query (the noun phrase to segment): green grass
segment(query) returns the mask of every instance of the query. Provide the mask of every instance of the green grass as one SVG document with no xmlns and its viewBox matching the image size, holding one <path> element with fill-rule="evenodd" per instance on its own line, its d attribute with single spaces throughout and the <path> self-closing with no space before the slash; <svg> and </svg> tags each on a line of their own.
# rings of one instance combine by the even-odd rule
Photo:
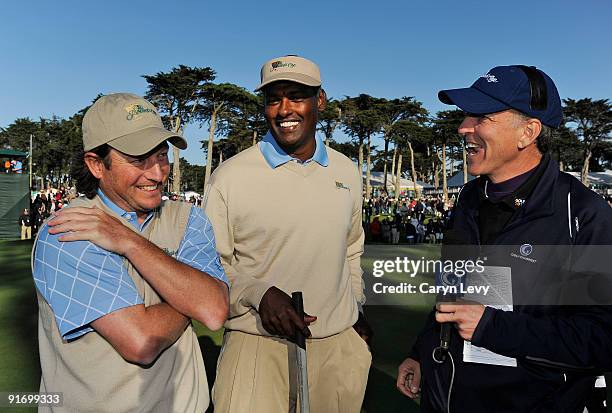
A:
<svg viewBox="0 0 612 413">
<path fill-rule="evenodd" d="M 28 241 L 20 242 L 12 242 L 0 241 L 0 266 L 2 270 L 0 279 L 0 391 L 37 391 L 39 386 L 40 374 L 37 340 L 37 306 L 34 288 L 30 273 L 30 254 L 32 243 Z M 35 409 L 15 408 L 1 410 L 18 412 L 35 411 Z"/>
<path fill-rule="evenodd" d="M 32 244 L 28 241 L 0 241 L 0 340 L 0 392 L 13 391 L 38 391 L 40 372 L 37 342 L 37 305 L 30 270 L 30 252 Z M 418 412 L 418 405 L 400 394 L 395 388 L 396 367 L 405 358 L 433 303 L 433 296 L 421 294 L 397 294 L 381 297 L 369 297 L 371 305 L 366 305 L 364 311 L 375 332 L 372 344 L 373 362 L 369 378 L 363 409 L 366 413 Z M 433 245 L 405 246 L 367 245 L 362 262 L 367 290 L 375 282 L 395 283 L 406 282 L 418 283 L 425 281 L 431 282 L 431 276 L 422 276 L 411 279 L 404 274 L 396 273 L 386 274 L 380 278 L 372 278 L 372 267 L 375 260 L 385 259 L 392 260 L 406 256 L 416 259 L 438 257 L 440 247 Z M 212 386 L 216 363 L 222 340 L 222 331 L 212 332 L 197 322 L 195 326 L 202 347 L 209 381 Z M 11 411 L 22 412 L 35 410 L 19 408 Z"/>
</svg>

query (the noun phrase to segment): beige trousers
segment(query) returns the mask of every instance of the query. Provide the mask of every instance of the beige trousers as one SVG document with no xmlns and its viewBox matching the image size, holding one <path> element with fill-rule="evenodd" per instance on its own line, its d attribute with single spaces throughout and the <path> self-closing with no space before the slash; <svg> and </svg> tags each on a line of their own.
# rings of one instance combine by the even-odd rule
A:
<svg viewBox="0 0 612 413">
<path fill-rule="evenodd" d="M 21 240 L 31 239 L 31 227 L 28 227 L 24 225 L 21 225 Z"/>
<path fill-rule="evenodd" d="M 226 331 L 220 357 L 218 362 L 216 379 L 213 390 L 214 413 L 272 413 L 299 412 L 299 406 L 297 402 L 297 373 L 295 345 L 286 340 L 249 334 L 237 331 Z M 358 413 L 361 409 L 371 362 L 371 355 L 367 346 L 352 327 L 338 334 L 322 339 L 307 339 L 307 360 L 310 406 L 311 413 Z"/>
</svg>

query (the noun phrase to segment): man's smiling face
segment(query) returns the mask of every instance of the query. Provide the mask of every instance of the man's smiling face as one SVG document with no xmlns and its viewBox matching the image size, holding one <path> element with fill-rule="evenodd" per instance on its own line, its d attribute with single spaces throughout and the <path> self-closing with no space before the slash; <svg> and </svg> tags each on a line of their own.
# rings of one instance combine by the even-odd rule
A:
<svg viewBox="0 0 612 413">
<path fill-rule="evenodd" d="M 511 110 L 506 110 L 501 112 L 485 115 L 478 115 L 468 114 L 459 127 L 458 133 L 464 137 L 466 143 L 468 171 L 473 176 L 486 175 L 494 182 L 502 182 L 526 171 L 521 169 L 524 163 L 521 159 L 521 150 L 519 142 L 523 136 L 525 121 L 521 120 L 519 116 Z M 538 152 L 534 144 L 529 151 Z"/>
<path fill-rule="evenodd" d="M 99 178 L 99 186 L 108 198 L 125 211 L 136 212 L 139 219 L 144 219 L 148 213 L 160 205 L 163 187 L 169 177 L 168 144 L 164 142 L 148 153 L 137 157 L 127 155 L 114 149 L 110 150 L 110 168 L 100 167 L 94 176 Z"/>
<path fill-rule="evenodd" d="M 325 104 L 325 94 L 321 89 L 289 81 L 278 81 L 267 86 L 264 91 L 265 105 L 265 116 L 270 130 L 277 143 L 289 154 L 299 153 L 304 148 L 314 143 L 318 111 L 323 109 Z"/>
</svg>

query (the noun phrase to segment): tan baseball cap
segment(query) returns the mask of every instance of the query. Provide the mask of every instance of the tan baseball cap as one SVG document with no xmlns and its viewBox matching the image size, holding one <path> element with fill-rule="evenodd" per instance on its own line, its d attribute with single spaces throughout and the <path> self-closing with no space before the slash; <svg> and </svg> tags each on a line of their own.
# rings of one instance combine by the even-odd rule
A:
<svg viewBox="0 0 612 413">
<path fill-rule="evenodd" d="M 101 145 L 106 144 L 119 151 L 132 156 L 144 155 L 166 140 L 180 149 L 187 149 L 187 143 L 184 138 L 165 129 L 161 119 L 156 109 L 151 103 L 139 96 L 127 93 L 116 93 L 103 96 L 96 101 L 87 111 L 84 116 L 82 125 L 84 150 L 89 151 Z"/>
<path fill-rule="evenodd" d="M 307 59 L 297 56 L 289 55 L 271 59 L 262 66 L 261 73 L 261 83 L 254 91 L 258 91 L 267 85 L 275 81 L 286 80 L 295 82 L 309 86 L 317 87 L 321 85 L 320 69 L 315 63 Z"/>
</svg>

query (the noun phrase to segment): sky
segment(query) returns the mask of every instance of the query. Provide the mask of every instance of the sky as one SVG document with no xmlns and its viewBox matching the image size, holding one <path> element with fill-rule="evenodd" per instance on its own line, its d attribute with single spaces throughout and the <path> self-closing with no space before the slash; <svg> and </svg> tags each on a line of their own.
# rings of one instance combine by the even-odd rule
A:
<svg viewBox="0 0 612 413">
<path fill-rule="evenodd" d="M 89 104 L 98 93 L 129 92 L 143 95 L 146 91 L 146 81 L 140 76 L 169 70 L 179 65 L 210 67 L 217 72 L 217 82 L 231 82 L 251 90 L 258 86 L 260 66 L 269 59 L 287 54 L 298 54 L 319 63 L 325 88 L 329 97 L 341 98 L 362 93 L 388 98 L 414 96 L 432 113 L 449 108 L 437 100 L 437 90 L 468 86 L 479 76 L 496 65 L 517 64 L 535 65 L 554 78 L 562 98 L 582 98 L 607 99 L 612 96 L 612 2 L 606 0 L 508 1 L 441 0 L 311 1 L 299 3 L 264 1 L 97 1 L 11 1 L 3 2 L 0 14 L 0 127 L 6 127 L 17 118 L 68 117 Z M 190 147 L 181 153 L 190 163 L 205 164 L 205 159 L 199 141 L 207 138 L 207 126 L 191 125 L 184 131 Z"/>
</svg>

